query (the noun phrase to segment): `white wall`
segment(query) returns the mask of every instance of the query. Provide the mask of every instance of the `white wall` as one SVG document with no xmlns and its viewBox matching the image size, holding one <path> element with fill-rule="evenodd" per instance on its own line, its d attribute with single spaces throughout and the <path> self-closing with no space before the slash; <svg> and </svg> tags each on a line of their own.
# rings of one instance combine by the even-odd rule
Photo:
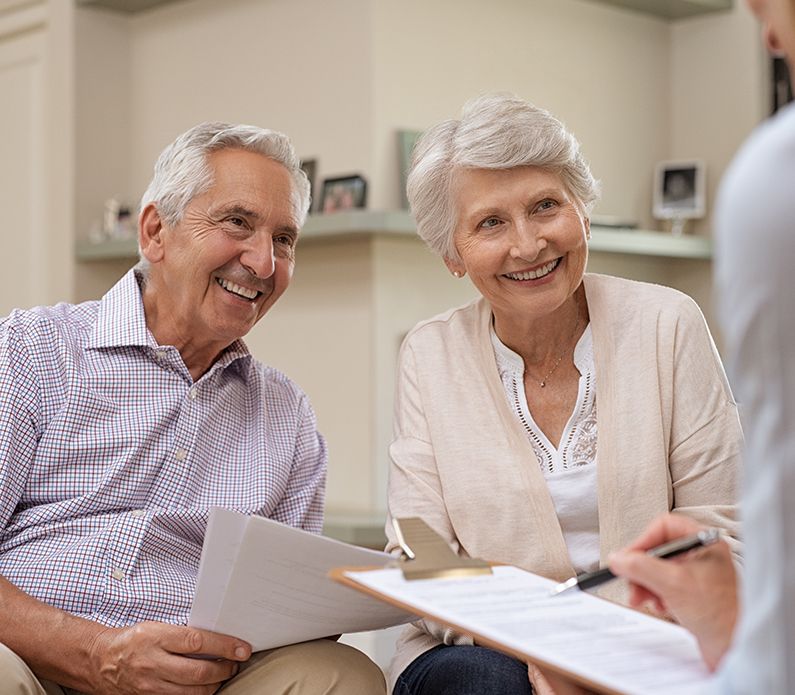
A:
<svg viewBox="0 0 795 695">
<path fill-rule="evenodd" d="M 694 18 L 672 24 L 671 65 L 671 92 L 675 97 L 670 103 L 671 148 L 667 156 L 672 159 L 687 158 L 702 158 L 707 164 L 708 216 L 694 224 L 696 232 L 708 234 L 711 228 L 711 214 L 720 177 L 738 146 L 751 130 L 767 113 L 767 58 L 760 37 L 760 31 L 744 0 L 737 0 L 735 9 L 731 12 Z"/>
<path fill-rule="evenodd" d="M 376 2 L 373 34 L 375 67 L 373 91 L 376 110 L 374 129 L 376 150 L 374 198 L 376 206 L 397 207 L 399 186 L 397 177 L 395 129 L 421 129 L 444 118 L 456 117 L 464 101 L 484 91 L 511 91 L 552 111 L 577 135 L 595 174 L 603 182 L 604 194 L 598 212 L 637 220 L 648 228 L 652 163 L 666 155 L 669 146 L 670 56 L 671 24 L 660 19 L 580 0 L 499 0 L 485 4 L 477 0 L 406 0 L 400 3 Z"/>
<path fill-rule="evenodd" d="M 369 124 L 372 120 L 371 59 L 368 48 L 370 0 L 223 0 L 195 0 L 162 7 L 133 17 L 131 41 L 132 153 L 131 169 L 133 186 L 141 191 L 149 179 L 153 162 L 160 150 L 178 134 L 199 121 L 217 119 L 258 124 L 290 133 L 301 158 L 318 157 L 319 176 L 371 171 L 371 145 Z"/>
<path fill-rule="evenodd" d="M 136 204 L 140 193 L 130 182 L 130 164 L 132 157 L 131 134 L 130 53 L 131 22 L 128 16 L 107 10 L 78 8 L 75 14 L 75 31 L 79 38 L 75 46 L 75 156 L 74 219 L 78 236 L 85 238 L 93 227 L 101 224 L 102 207 L 105 200 L 114 197 L 127 204 Z M 98 298 L 129 266 L 127 261 L 103 264 L 83 263 L 78 265 L 74 283 L 74 298 L 78 300 Z"/>
<path fill-rule="evenodd" d="M 135 201 L 147 183 L 157 154 L 175 135 L 200 120 L 219 119 L 256 123 L 289 132 L 301 156 L 318 159 L 318 178 L 361 171 L 370 181 L 372 209 L 398 208 L 397 129 L 419 129 L 456 114 L 465 100 L 483 91 L 513 91 L 555 112 L 577 135 L 605 192 L 597 212 L 636 220 L 649 227 L 653 163 L 665 158 L 695 156 L 707 159 L 712 184 L 745 133 L 761 115 L 761 73 L 756 27 L 742 6 L 729 13 L 673 22 L 584 0 L 404 0 L 399 3 L 382 0 L 188 0 L 129 17 L 89 8 L 78 11 L 77 221 L 83 235 L 108 195 L 118 194 Z M 296 277 L 288 293 L 248 338 L 254 354 L 287 372 L 308 391 L 331 451 L 328 503 L 330 511 L 370 514 L 383 509 L 389 421 L 398 341 L 414 322 L 475 295 L 467 281 L 454 282 L 416 240 L 373 238 L 366 242 L 300 244 Z M 679 286 L 699 297 L 709 317 L 709 264 L 689 261 L 665 261 L 598 254 L 590 268 Z M 80 264 L 78 298 L 100 295 L 130 263 Z"/>
</svg>

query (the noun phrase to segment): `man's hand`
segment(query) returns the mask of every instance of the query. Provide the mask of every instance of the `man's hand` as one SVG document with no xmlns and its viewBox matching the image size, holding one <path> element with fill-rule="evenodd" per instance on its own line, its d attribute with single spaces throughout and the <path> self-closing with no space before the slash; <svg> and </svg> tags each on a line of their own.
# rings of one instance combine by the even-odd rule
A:
<svg viewBox="0 0 795 695">
<path fill-rule="evenodd" d="M 251 646 L 239 639 L 199 629 L 153 622 L 146 622 L 126 628 L 110 628 L 99 633 L 90 646 L 92 669 L 89 679 L 93 687 L 91 692 L 100 695 L 148 694 L 153 693 L 167 695 L 171 693 L 205 695 L 213 693 L 228 679 L 237 673 L 238 663 L 247 660 L 251 653 Z"/>
<path fill-rule="evenodd" d="M 679 557 L 664 560 L 647 555 L 645 551 L 660 544 L 698 532 L 705 528 L 689 518 L 674 514 L 667 514 L 656 519 L 636 541 L 626 548 L 611 555 L 607 561 L 614 574 L 627 578 L 631 584 L 630 604 L 636 607 L 650 601 L 659 612 L 668 612 L 697 638 L 703 658 L 710 670 L 714 670 L 729 647 L 738 613 L 737 579 L 728 544 L 722 541 Z"/>
</svg>

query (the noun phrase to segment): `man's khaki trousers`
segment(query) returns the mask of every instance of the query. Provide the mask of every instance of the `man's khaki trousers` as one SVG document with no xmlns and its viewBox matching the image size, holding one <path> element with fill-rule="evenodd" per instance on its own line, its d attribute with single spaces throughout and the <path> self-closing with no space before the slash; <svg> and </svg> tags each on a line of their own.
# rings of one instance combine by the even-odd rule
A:
<svg viewBox="0 0 795 695">
<path fill-rule="evenodd" d="M 329 640 L 318 640 L 252 654 L 250 661 L 241 665 L 240 672 L 218 691 L 226 695 L 385 695 L 386 689 L 383 673 L 367 656 L 352 647 Z M 3 695 L 77 695 L 77 692 L 37 678 L 20 657 L 0 643 L 0 680 Z"/>
</svg>

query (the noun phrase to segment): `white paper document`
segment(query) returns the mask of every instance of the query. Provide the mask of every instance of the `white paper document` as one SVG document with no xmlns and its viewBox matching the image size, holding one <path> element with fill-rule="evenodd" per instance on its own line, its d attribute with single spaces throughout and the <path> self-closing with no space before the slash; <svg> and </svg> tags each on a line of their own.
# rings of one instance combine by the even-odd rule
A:
<svg viewBox="0 0 795 695">
<path fill-rule="evenodd" d="M 338 634 L 378 629 L 407 622 L 415 618 L 409 614 L 336 583 L 327 577 L 329 570 L 341 566 L 384 566 L 394 558 L 384 553 L 366 549 L 316 535 L 257 516 L 249 516 L 215 507 L 211 512 L 203 547 L 196 590 L 189 620 L 189 625 L 235 636 L 249 642 L 256 651 Z"/>
<path fill-rule="evenodd" d="M 581 677 L 610 691 L 632 695 L 689 695 L 703 692 L 710 676 L 700 657 L 695 639 L 681 627 L 579 591 L 550 596 L 554 582 L 511 566 L 496 566 L 492 575 L 447 579 L 405 580 L 399 569 L 384 569 L 365 572 L 345 572 L 348 577 L 409 607 L 469 634 L 475 634 L 535 659 Z"/>
</svg>

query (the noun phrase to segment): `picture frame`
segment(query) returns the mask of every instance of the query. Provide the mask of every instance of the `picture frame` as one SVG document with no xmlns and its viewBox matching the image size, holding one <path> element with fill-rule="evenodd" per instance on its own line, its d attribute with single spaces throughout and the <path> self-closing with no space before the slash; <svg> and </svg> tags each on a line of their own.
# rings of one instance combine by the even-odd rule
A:
<svg viewBox="0 0 795 695">
<path fill-rule="evenodd" d="M 301 160 L 300 167 L 303 170 L 307 177 L 310 185 L 310 202 L 311 200 L 309 211 L 311 212 L 313 208 L 317 208 L 315 181 L 317 166 L 317 160 L 313 158 L 311 159 Z"/>
<path fill-rule="evenodd" d="M 365 179 L 359 175 L 344 176 L 324 179 L 319 205 L 316 211 L 324 213 L 329 213 L 366 207 L 367 197 L 367 184 Z"/>
<path fill-rule="evenodd" d="M 684 220 L 702 218 L 706 212 L 706 168 L 703 160 L 692 160 L 664 161 L 656 164 L 653 188 L 653 214 L 655 218 L 667 220 Z"/>
<path fill-rule="evenodd" d="M 409 205 L 406 192 L 407 175 L 411 165 L 414 146 L 422 134 L 422 131 L 414 130 L 400 130 L 397 132 L 398 150 L 399 177 L 401 209 L 409 210 Z"/>
</svg>

